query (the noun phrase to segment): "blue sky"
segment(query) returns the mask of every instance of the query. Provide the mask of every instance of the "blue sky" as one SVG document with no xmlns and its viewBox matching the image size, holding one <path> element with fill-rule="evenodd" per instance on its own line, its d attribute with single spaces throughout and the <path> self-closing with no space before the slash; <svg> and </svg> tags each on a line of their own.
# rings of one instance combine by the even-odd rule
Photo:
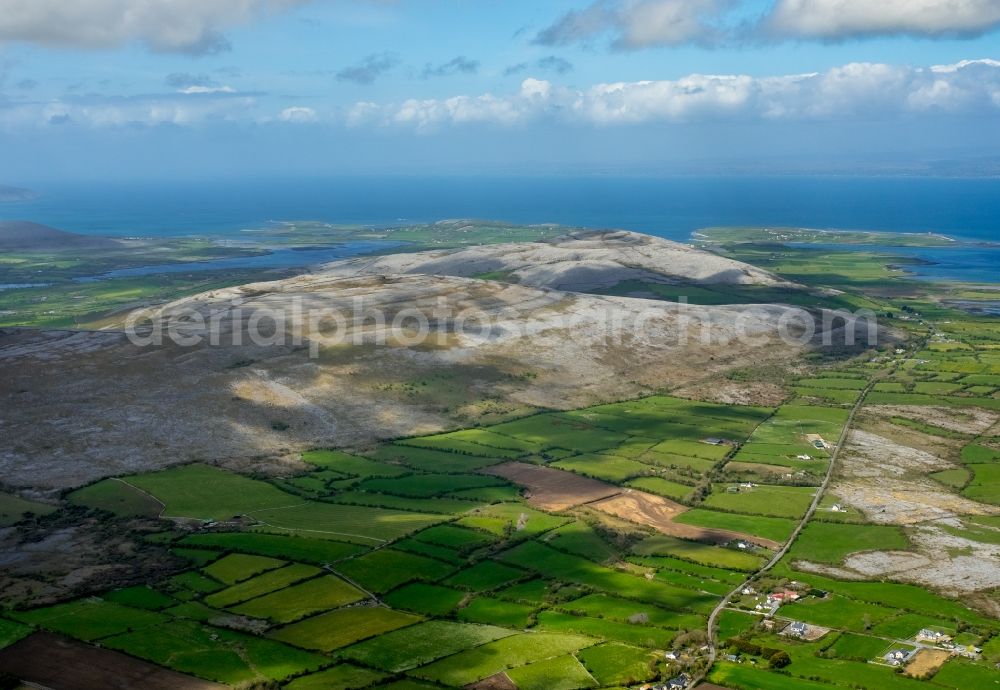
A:
<svg viewBox="0 0 1000 690">
<path fill-rule="evenodd" d="M 926 169 L 928 160 L 960 161 L 963 171 L 989 170 L 1000 149 L 1000 0 L 986 0 L 505 0 L 0 0 L 0 182 L 57 177 L 131 177 L 398 172 L 507 172 L 511 173 L 844 170 L 874 171 Z"/>
</svg>

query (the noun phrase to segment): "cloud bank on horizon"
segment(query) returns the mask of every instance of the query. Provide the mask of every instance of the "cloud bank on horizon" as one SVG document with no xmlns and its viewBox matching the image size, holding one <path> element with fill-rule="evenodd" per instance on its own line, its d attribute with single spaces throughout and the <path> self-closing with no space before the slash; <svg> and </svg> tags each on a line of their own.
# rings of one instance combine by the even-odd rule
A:
<svg viewBox="0 0 1000 690">
<path fill-rule="evenodd" d="M 324 141 L 406 135 L 435 138 L 449 164 L 470 159 L 474 138 L 487 131 L 507 132 L 530 150 L 561 154 L 580 147 L 551 133 L 556 127 L 617 133 L 618 146 L 593 155 L 615 156 L 620 148 L 641 148 L 651 160 L 674 128 L 683 128 L 709 157 L 727 148 L 721 133 L 734 126 L 750 126 L 778 152 L 795 153 L 785 136 L 795 126 L 823 128 L 825 136 L 861 151 L 861 135 L 875 121 L 908 138 L 907 151 L 1000 155 L 997 133 L 1000 110 L 999 0 L 557 0 L 545 5 L 519 0 L 491 5 L 416 3 L 393 0 L 0 0 L 0 143 L 34 151 L 74 131 L 81 158 L 117 136 L 161 147 L 179 130 L 206 131 L 200 155 L 209 158 L 221 132 L 267 140 L 269 131 L 284 131 L 282 142 L 319 152 Z M 369 154 L 392 162 L 392 151 Z M 517 147 L 501 146 L 513 159 Z"/>
</svg>

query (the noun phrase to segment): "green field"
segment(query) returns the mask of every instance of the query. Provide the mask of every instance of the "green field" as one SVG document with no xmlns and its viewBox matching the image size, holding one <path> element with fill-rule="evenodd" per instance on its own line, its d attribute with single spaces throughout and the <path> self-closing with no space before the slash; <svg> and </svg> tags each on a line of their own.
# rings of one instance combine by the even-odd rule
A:
<svg viewBox="0 0 1000 690">
<path fill-rule="evenodd" d="M 669 608 L 703 611 L 712 607 L 716 599 L 712 596 L 650 580 L 604 567 L 582 558 L 561 553 L 536 542 L 526 542 L 500 555 L 500 559 L 518 566 L 536 571 L 545 576 L 611 593 L 619 596 Z"/>
<path fill-rule="evenodd" d="M 627 486 L 675 500 L 682 501 L 693 493 L 694 487 L 665 479 L 661 477 L 643 477 L 627 481 Z"/>
<path fill-rule="evenodd" d="M 392 549 L 382 549 L 341 563 L 336 570 L 362 586 L 377 593 L 384 593 L 413 580 L 438 581 L 454 571 L 454 567 L 440 561 L 425 557 Z"/>
<path fill-rule="evenodd" d="M 226 584 L 231 585 L 266 571 L 286 565 L 284 561 L 262 556 L 243 554 L 229 554 L 202 569 L 204 573 Z"/>
<path fill-rule="evenodd" d="M 87 641 L 92 641 L 128 631 L 149 628 L 165 622 L 167 618 L 159 613 L 129 607 L 95 598 L 81 600 L 39 609 L 11 614 L 16 620 Z"/>
<path fill-rule="evenodd" d="M 444 617 L 453 611 L 466 596 L 465 592 L 447 587 L 422 583 L 413 583 L 395 590 L 383 598 L 385 603 L 394 608 L 402 609 L 430 616 Z"/>
<path fill-rule="evenodd" d="M 387 674 L 347 664 L 340 664 L 329 669 L 297 678 L 287 685 L 288 690 L 353 690 L 369 687 L 387 677 Z"/>
<path fill-rule="evenodd" d="M 284 588 L 295 583 L 318 575 L 323 571 L 315 567 L 303 564 L 292 564 L 285 567 L 262 574 L 205 597 L 205 603 L 212 607 L 221 608 L 229 607 Z"/>
<path fill-rule="evenodd" d="M 295 536 L 288 536 L 254 533 L 204 533 L 189 536 L 182 540 L 183 545 L 234 551 L 319 564 L 331 563 L 362 552 L 362 548 L 356 545 L 328 540 L 311 539 Z"/>
<path fill-rule="evenodd" d="M 525 571 L 490 560 L 486 560 L 478 563 L 457 573 L 446 580 L 445 584 L 477 592 L 482 592 L 492 590 L 522 578 L 526 575 Z"/>
<path fill-rule="evenodd" d="M 415 670 L 410 673 L 416 677 L 452 686 L 462 686 L 492 675 L 502 670 L 515 668 L 563 654 L 568 654 L 593 645 L 598 641 L 585 636 L 538 632 L 514 635 L 454 655 Z"/>
<path fill-rule="evenodd" d="M 571 654 L 537 662 L 511 670 L 507 674 L 520 690 L 575 690 L 596 687 L 599 683 L 594 679 L 583 665 Z"/>
<path fill-rule="evenodd" d="M 668 648 L 676 635 L 673 631 L 651 626 L 639 625 L 554 611 L 542 611 L 537 616 L 537 629 L 557 632 L 576 633 L 590 636 L 599 639 L 612 640 L 640 647 L 659 649 Z"/>
<path fill-rule="evenodd" d="M 527 628 L 532 621 L 532 617 L 538 607 L 534 605 L 515 602 L 483 596 L 477 596 L 471 600 L 468 605 L 460 609 L 457 613 L 458 618 L 463 621 L 486 624 L 518 629 Z"/>
<path fill-rule="evenodd" d="M 747 571 L 755 569 L 763 563 L 763 559 L 756 555 L 735 549 L 709 545 L 699 542 L 684 540 L 664 535 L 655 535 L 644 540 L 633 546 L 633 553 L 640 555 L 657 555 L 672 556 L 704 565 L 741 571 Z"/>
<path fill-rule="evenodd" d="M 130 607 L 155 611 L 161 610 L 177 603 L 174 599 L 162 593 L 147 586 L 140 585 L 111 591 L 103 596 L 104 600 Z"/>
<path fill-rule="evenodd" d="M 256 510 L 271 509 L 301 503 L 301 499 L 281 491 L 270 484 L 202 464 L 193 464 L 149 474 L 126 477 L 129 483 L 154 496 L 165 504 L 164 515 L 168 517 L 183 517 L 207 520 L 225 520 L 250 513 Z"/>
<path fill-rule="evenodd" d="M 326 575 L 270 593 L 248 601 L 231 609 L 236 613 L 250 617 L 267 619 L 276 623 L 287 623 L 315 613 L 339 607 L 363 599 L 366 595 L 351 585 L 331 575 Z"/>
<path fill-rule="evenodd" d="M 795 528 L 795 522 L 790 519 L 728 513 L 704 509 L 694 509 L 683 513 L 674 520 L 679 523 L 708 528 L 734 531 L 757 536 L 777 542 L 784 542 Z"/>
<path fill-rule="evenodd" d="M 581 650 L 577 656 L 592 676 L 601 686 L 622 685 L 631 685 L 648 680 L 653 676 L 655 656 L 651 654 L 649 650 L 612 642 Z"/>
<path fill-rule="evenodd" d="M 849 554 L 868 550 L 897 549 L 904 550 L 910 547 L 909 541 L 899 528 L 894 526 L 864 525 L 857 525 L 817 522 L 813 521 L 808 524 L 790 550 L 788 559 L 802 559 L 824 563 L 838 564 Z"/>
<path fill-rule="evenodd" d="M 473 625 L 443 621 L 430 621 L 385 634 L 342 650 L 339 656 L 389 672 L 398 672 L 427 664 L 441 658 L 512 635 L 513 631 L 486 625 Z"/>
<path fill-rule="evenodd" d="M 815 488 L 805 487 L 756 485 L 751 488 L 742 488 L 737 484 L 714 485 L 712 494 L 703 501 L 704 506 L 721 510 L 747 514 L 791 518 L 799 518 L 804 515 L 816 492 Z M 734 493 L 731 488 L 737 489 Z"/>
<path fill-rule="evenodd" d="M 103 645 L 184 673 L 233 685 L 258 680 L 282 680 L 290 676 L 318 669 L 328 663 L 323 657 L 265 639 L 190 622 L 172 622 L 131 632 L 101 641 Z"/>
<path fill-rule="evenodd" d="M 270 634 L 273 638 L 301 648 L 327 652 L 369 638 L 416 623 L 422 620 L 419 616 L 380 607 L 356 607 L 337 610 L 315 616 L 279 629 Z"/>
<path fill-rule="evenodd" d="M 67 496 L 67 500 L 72 504 L 105 511 L 121 516 L 129 517 L 134 516 L 157 516 L 163 509 L 162 504 L 147 494 L 133 486 L 117 479 L 105 479 L 72 492 Z"/>
</svg>

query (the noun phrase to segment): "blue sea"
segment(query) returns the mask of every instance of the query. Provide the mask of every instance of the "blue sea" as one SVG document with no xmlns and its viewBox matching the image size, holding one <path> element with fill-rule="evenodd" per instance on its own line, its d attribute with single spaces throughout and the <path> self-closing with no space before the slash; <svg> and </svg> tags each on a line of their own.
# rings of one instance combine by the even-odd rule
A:
<svg viewBox="0 0 1000 690">
<path fill-rule="evenodd" d="M 787 177 L 491 177 L 458 175 L 451 177 L 365 177 L 310 179 L 230 179 L 212 182 L 35 184 L 42 197 L 34 201 L 0 205 L 0 219 L 27 219 L 78 233 L 120 236 L 205 235 L 246 238 L 240 230 L 258 228 L 271 221 L 310 220 L 348 224 L 387 225 L 433 221 L 450 218 L 481 218 L 523 223 L 552 222 L 572 226 L 630 229 L 680 241 L 689 241 L 692 231 L 712 225 L 757 225 L 906 232 L 937 232 L 973 242 L 1000 242 L 1000 179 Z M 972 250 L 919 250 L 920 257 L 932 263 L 916 267 L 917 273 L 935 278 L 1000 281 L 1000 247 L 978 247 Z M 892 249 L 893 253 L 912 255 L 915 250 Z"/>
</svg>

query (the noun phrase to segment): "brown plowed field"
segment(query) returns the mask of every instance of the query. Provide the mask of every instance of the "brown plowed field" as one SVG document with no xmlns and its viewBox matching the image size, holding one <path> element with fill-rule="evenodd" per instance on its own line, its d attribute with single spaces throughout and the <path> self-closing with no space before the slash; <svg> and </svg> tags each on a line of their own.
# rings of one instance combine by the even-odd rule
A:
<svg viewBox="0 0 1000 690">
<path fill-rule="evenodd" d="M 575 506 L 600 500 L 619 493 L 623 490 L 613 485 L 554 468 L 519 462 L 509 462 L 482 470 L 482 472 L 504 478 L 527 489 L 526 498 L 530 505 L 549 511 L 560 511 Z"/>
<path fill-rule="evenodd" d="M 905 675 L 917 678 L 932 675 L 950 658 L 950 653 L 944 650 L 924 648 L 918 651 L 912 660 L 906 667 L 904 671 Z"/>
<path fill-rule="evenodd" d="M 111 650 L 101 649 L 52 634 L 36 633 L 0 651 L 0 671 L 9 673 L 23 680 L 56 690 L 225 690 L 225 686 L 177 673 Z"/>
<path fill-rule="evenodd" d="M 503 671 L 494 675 L 472 684 L 465 686 L 467 690 L 518 690 L 517 686 Z"/>
<path fill-rule="evenodd" d="M 662 497 L 639 491 L 629 490 L 618 495 L 592 503 L 590 507 L 633 522 L 649 526 L 665 534 L 686 539 L 723 544 L 735 540 L 744 540 L 772 549 L 779 548 L 780 544 L 771 540 L 733 531 L 705 528 L 675 523 L 673 519 L 689 508 L 681 504 Z"/>
</svg>

